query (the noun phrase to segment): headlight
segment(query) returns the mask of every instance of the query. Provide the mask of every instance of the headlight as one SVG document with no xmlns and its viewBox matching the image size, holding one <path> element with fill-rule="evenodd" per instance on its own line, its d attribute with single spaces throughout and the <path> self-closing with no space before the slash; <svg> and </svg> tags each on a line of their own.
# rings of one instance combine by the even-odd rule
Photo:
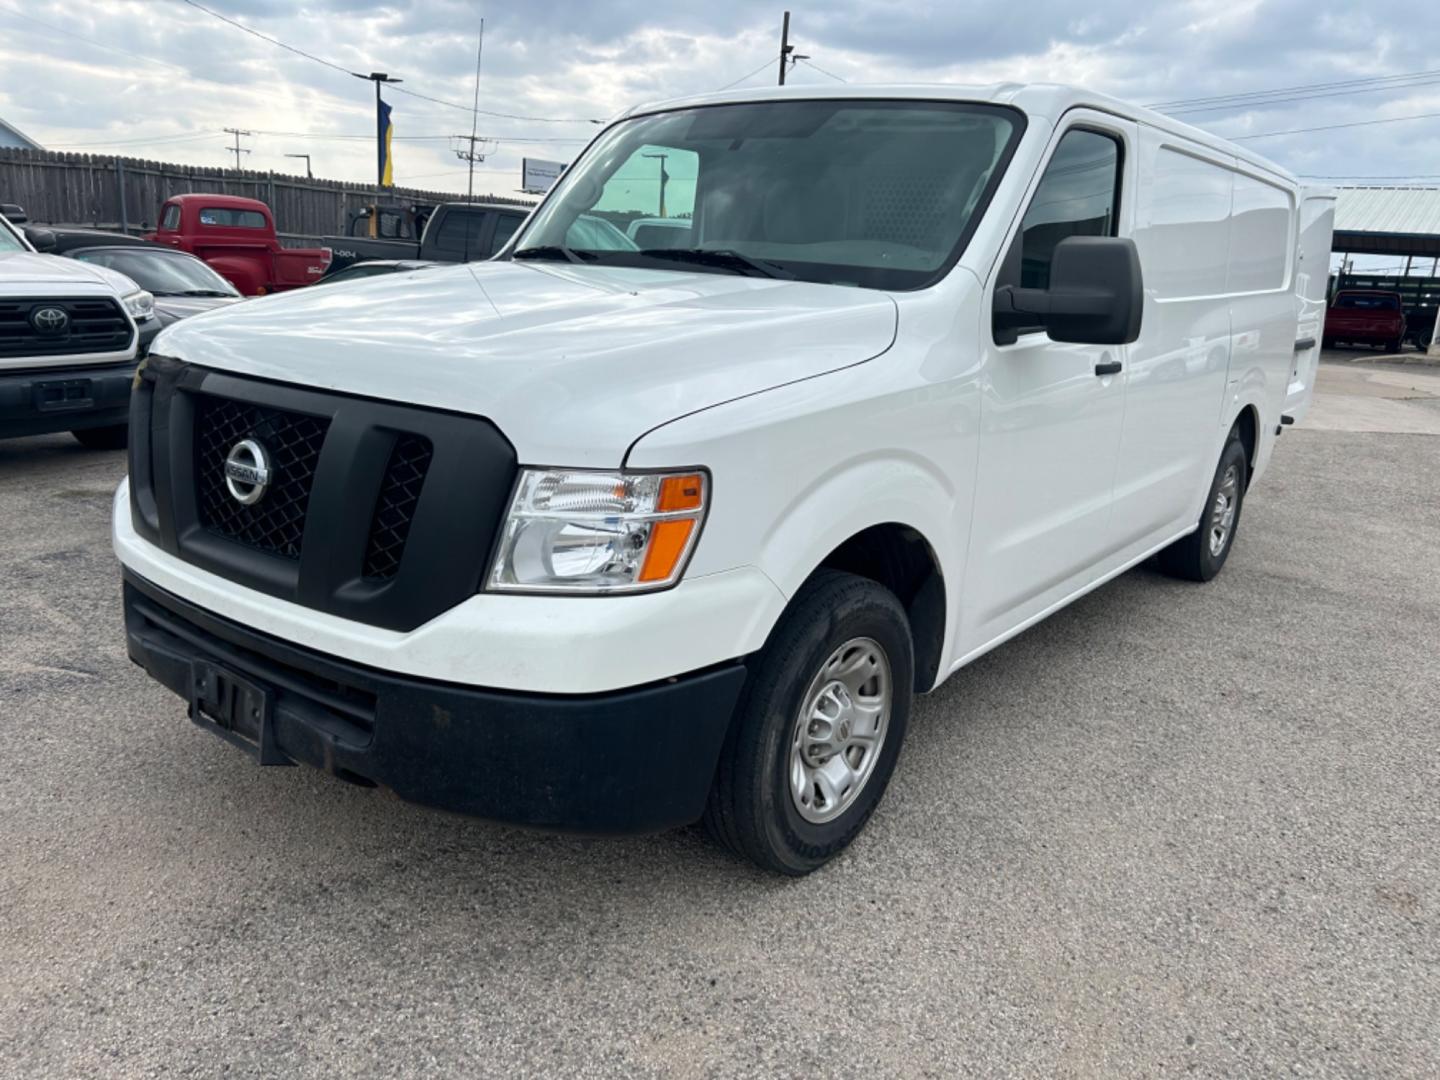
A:
<svg viewBox="0 0 1440 1080">
<path fill-rule="evenodd" d="M 698 471 L 642 474 L 618 471 L 524 469 L 521 473 L 488 580 L 488 589 L 496 591 L 598 593 L 647 591 L 666 587 L 678 581 L 699 536 L 707 504 L 708 476 Z"/>
<path fill-rule="evenodd" d="M 124 297 L 123 302 L 128 312 L 137 323 L 145 322 L 155 316 L 153 295 L 146 290 L 139 290 Z"/>
</svg>

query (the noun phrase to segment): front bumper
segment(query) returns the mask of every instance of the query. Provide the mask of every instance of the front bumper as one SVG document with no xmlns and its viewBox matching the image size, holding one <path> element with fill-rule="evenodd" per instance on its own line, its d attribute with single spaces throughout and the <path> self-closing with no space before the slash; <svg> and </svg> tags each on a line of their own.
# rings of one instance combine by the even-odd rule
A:
<svg viewBox="0 0 1440 1080">
<path fill-rule="evenodd" d="M 536 827 L 600 834 L 656 831 L 697 820 L 703 809 L 719 753 L 746 674 L 739 661 L 642 687 L 588 695 L 522 694 L 412 678 L 375 670 L 262 634 L 198 608 L 127 570 L 123 583 L 128 655 L 152 676 L 191 703 L 193 718 L 206 676 L 219 672 L 259 689 L 267 701 L 263 725 L 253 732 L 254 753 L 265 763 L 306 763 L 346 779 L 385 786 L 406 800 L 456 812 Z M 252 740 L 204 720 L 196 721 L 245 746 Z"/>
<path fill-rule="evenodd" d="M 124 424 L 128 421 L 128 405 L 136 364 L 133 360 L 116 364 L 45 367 L 13 372 L 0 372 L 0 437 L 26 436 Z"/>
<path fill-rule="evenodd" d="M 264 634 L 399 676 L 541 694 L 586 695 L 661 682 L 680 673 L 705 669 L 757 651 L 784 610 L 786 599 L 763 572 L 752 565 L 686 579 L 674 588 L 658 592 L 614 597 L 533 596 L 484 593 L 474 595 L 409 632 L 372 626 L 252 590 L 167 552 L 138 534 L 134 528 L 128 480 L 118 487 L 113 506 L 112 537 L 115 553 L 125 569 L 204 610 Z"/>
</svg>

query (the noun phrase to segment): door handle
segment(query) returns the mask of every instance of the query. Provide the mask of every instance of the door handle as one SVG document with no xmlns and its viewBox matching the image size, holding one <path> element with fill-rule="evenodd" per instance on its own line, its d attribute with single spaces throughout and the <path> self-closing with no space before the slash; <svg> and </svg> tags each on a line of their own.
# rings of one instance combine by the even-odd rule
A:
<svg viewBox="0 0 1440 1080">
<path fill-rule="evenodd" d="M 1097 363 L 1094 368 L 1094 374 L 1097 376 L 1105 376 L 1119 373 L 1122 369 L 1122 363 L 1118 361 L 1111 361 L 1109 362 Z"/>
</svg>

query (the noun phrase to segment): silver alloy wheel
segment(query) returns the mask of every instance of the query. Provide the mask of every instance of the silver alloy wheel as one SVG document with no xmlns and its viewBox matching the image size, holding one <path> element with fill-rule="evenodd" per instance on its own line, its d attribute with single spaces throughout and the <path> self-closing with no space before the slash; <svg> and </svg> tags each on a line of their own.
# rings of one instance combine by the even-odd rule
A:
<svg viewBox="0 0 1440 1080">
<path fill-rule="evenodd" d="M 832 652 L 806 690 L 793 730 L 789 767 L 791 798 L 798 813 L 807 821 L 817 824 L 830 822 L 852 805 L 876 767 L 887 730 L 892 700 L 892 678 L 889 660 L 883 648 L 871 638 L 853 638 Z"/>
<path fill-rule="evenodd" d="M 1224 550 L 1230 538 L 1239 501 L 1238 478 L 1238 467 L 1232 464 L 1226 470 L 1217 489 L 1209 524 L 1209 546 L 1212 557 L 1218 557 Z"/>
</svg>

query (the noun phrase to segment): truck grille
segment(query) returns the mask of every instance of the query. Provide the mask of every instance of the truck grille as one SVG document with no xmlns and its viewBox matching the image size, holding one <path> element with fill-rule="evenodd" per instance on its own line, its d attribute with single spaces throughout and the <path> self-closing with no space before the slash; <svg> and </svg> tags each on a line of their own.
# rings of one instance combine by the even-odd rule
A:
<svg viewBox="0 0 1440 1080">
<path fill-rule="evenodd" d="M 25 299 L 0 302 L 0 358 L 122 352 L 131 347 L 134 331 L 117 300 L 102 297 L 83 299 Z M 47 309 L 59 309 L 67 316 L 62 328 L 47 332 L 38 329 L 31 315 Z"/>
<path fill-rule="evenodd" d="M 202 524 L 209 530 L 248 547 L 298 561 L 310 495 L 321 447 L 330 422 L 326 419 L 205 395 L 197 395 L 194 447 L 198 507 Z M 253 505 L 242 505 L 226 488 L 225 459 L 237 442 L 247 438 L 256 440 L 270 452 L 273 477 L 262 499 Z"/>
<path fill-rule="evenodd" d="M 390 580 L 397 572 L 433 452 L 430 441 L 418 435 L 404 435 L 397 439 L 389 460 L 371 524 L 363 569 L 364 577 L 375 580 Z"/>
</svg>

